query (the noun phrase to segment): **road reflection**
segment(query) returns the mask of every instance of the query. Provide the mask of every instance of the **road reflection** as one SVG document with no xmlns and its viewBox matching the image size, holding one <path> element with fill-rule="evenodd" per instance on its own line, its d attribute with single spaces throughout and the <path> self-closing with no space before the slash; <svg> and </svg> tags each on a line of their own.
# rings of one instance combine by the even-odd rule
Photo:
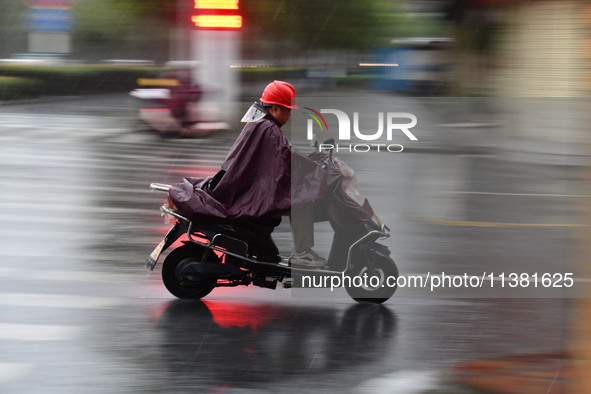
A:
<svg viewBox="0 0 591 394">
<path fill-rule="evenodd" d="M 339 308 L 298 306 L 232 301 L 201 301 L 177 300 L 169 303 L 158 319 L 156 330 L 161 336 L 160 347 L 171 384 L 182 382 L 184 387 L 199 387 L 212 389 L 237 388 L 258 388 L 281 379 L 289 379 L 318 374 L 345 373 L 350 369 L 369 364 L 380 363 L 389 355 L 383 349 L 392 349 L 390 343 L 396 332 L 396 315 L 385 306 L 356 304 L 343 311 Z"/>
</svg>

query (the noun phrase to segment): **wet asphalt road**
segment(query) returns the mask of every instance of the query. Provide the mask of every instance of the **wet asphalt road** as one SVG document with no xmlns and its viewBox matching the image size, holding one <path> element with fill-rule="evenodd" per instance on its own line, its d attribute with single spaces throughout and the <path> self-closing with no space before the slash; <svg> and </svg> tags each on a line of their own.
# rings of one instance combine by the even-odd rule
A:
<svg viewBox="0 0 591 394">
<path fill-rule="evenodd" d="M 152 132 L 137 130 L 131 101 L 124 96 L 0 106 L 0 212 L 2 244 L 0 255 L 0 392 L 34 393 L 335 392 L 407 392 L 426 383 L 408 378 L 418 371 L 429 371 L 462 361 L 508 355 L 559 352 L 566 348 L 571 328 L 570 289 L 523 286 L 501 288 L 498 279 L 480 286 L 439 289 L 403 287 L 383 306 L 358 305 L 340 292 L 309 297 L 284 288 L 274 290 L 256 288 L 216 289 L 203 301 L 177 301 L 162 285 L 158 270 L 147 271 L 142 263 L 168 229 L 157 212 L 163 196 L 148 190 L 149 182 L 175 183 L 183 177 L 208 175 L 216 172 L 236 133 L 223 132 L 206 139 L 162 139 Z M 572 167 L 506 162 L 493 155 L 463 151 L 443 153 L 425 150 L 387 156 L 379 152 L 340 155 L 355 171 L 375 210 L 392 230 L 392 237 L 385 241 L 402 275 L 472 275 L 480 278 L 503 273 L 574 273 L 576 231 L 581 224 L 576 203 L 582 197 L 578 172 Z M 275 239 L 282 253 L 290 251 L 289 230 L 285 222 L 276 230 Z M 327 227 L 319 224 L 316 250 L 326 254 L 331 242 Z M 395 391 L 403 383 L 408 390 Z"/>
</svg>

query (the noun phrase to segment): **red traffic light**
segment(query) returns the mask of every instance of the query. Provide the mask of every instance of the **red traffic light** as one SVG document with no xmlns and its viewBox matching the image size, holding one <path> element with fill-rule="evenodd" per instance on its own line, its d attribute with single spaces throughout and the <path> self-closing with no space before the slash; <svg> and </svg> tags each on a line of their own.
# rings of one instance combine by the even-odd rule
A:
<svg viewBox="0 0 591 394">
<path fill-rule="evenodd" d="M 195 9 L 225 10 L 236 9 L 240 8 L 238 6 L 239 0 L 195 0 Z"/>
<path fill-rule="evenodd" d="M 239 9 L 239 0 L 194 0 L 194 8 L 198 11 L 197 15 L 192 15 L 191 20 L 196 28 L 203 29 L 240 29 L 242 26 L 242 16 L 234 13 L 233 11 Z"/>
</svg>

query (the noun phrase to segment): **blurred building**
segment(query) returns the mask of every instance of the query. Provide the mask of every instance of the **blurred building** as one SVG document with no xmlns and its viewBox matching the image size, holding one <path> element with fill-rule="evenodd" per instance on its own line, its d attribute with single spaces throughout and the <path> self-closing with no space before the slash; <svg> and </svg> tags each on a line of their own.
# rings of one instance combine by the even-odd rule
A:
<svg viewBox="0 0 591 394">
<path fill-rule="evenodd" d="M 591 61 L 591 0 L 453 0 L 447 7 L 447 17 L 452 23 L 452 31 L 457 44 L 457 95 L 465 97 L 479 96 L 502 97 L 494 102 L 495 108 L 502 116 L 503 126 L 500 131 L 503 137 L 512 141 L 511 148 L 523 156 L 537 154 L 562 159 L 575 157 L 586 159 L 589 155 L 583 146 L 588 143 L 588 100 L 580 100 L 591 95 L 590 69 Z"/>
<path fill-rule="evenodd" d="M 447 9 L 448 17 L 453 23 L 455 36 L 461 53 L 459 65 L 460 69 L 460 87 L 465 94 L 492 94 L 498 96 L 521 97 L 576 97 L 587 96 L 591 88 L 590 68 L 591 52 L 591 1 L 584 0 L 453 0 Z"/>
<path fill-rule="evenodd" d="M 589 150 L 589 109 L 591 105 L 591 0 L 454 0 L 448 4 L 447 17 L 453 24 L 454 35 L 459 45 L 459 68 L 458 77 L 460 94 L 502 96 L 494 101 L 501 104 L 504 124 L 499 131 L 504 141 L 510 141 L 509 149 L 519 152 L 520 157 L 538 155 L 537 159 L 540 164 L 554 164 L 551 159 L 573 158 L 582 159 L 575 162 L 586 166 L 565 168 L 570 176 L 582 176 L 588 180 L 591 154 Z M 579 291 L 580 300 L 575 301 L 569 326 L 569 337 L 566 346 L 574 368 L 569 393 L 591 393 L 591 304 L 588 286 Z M 577 268 L 581 277 L 590 277 L 589 258 L 591 250 L 585 241 Z M 589 219 L 589 203 L 581 203 L 581 209 Z M 589 230 L 577 234 L 586 240 L 589 236 Z M 573 163 L 571 159 L 562 163 Z M 581 193 L 588 194 L 587 188 Z"/>
</svg>

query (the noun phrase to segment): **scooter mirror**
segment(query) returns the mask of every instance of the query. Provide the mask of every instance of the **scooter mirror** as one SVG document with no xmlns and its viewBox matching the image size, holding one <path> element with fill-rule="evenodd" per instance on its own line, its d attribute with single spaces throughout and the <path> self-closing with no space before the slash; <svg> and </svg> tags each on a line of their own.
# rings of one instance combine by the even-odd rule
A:
<svg viewBox="0 0 591 394">
<path fill-rule="evenodd" d="M 311 146 L 315 148 L 319 147 L 318 146 L 318 142 L 316 138 L 316 133 L 312 133 L 310 141 L 311 141 Z"/>
<path fill-rule="evenodd" d="M 333 147 L 329 149 L 329 158 L 332 162 L 335 142 L 334 138 L 332 138 L 325 140 L 323 143 L 324 146 L 329 145 Z"/>
</svg>

